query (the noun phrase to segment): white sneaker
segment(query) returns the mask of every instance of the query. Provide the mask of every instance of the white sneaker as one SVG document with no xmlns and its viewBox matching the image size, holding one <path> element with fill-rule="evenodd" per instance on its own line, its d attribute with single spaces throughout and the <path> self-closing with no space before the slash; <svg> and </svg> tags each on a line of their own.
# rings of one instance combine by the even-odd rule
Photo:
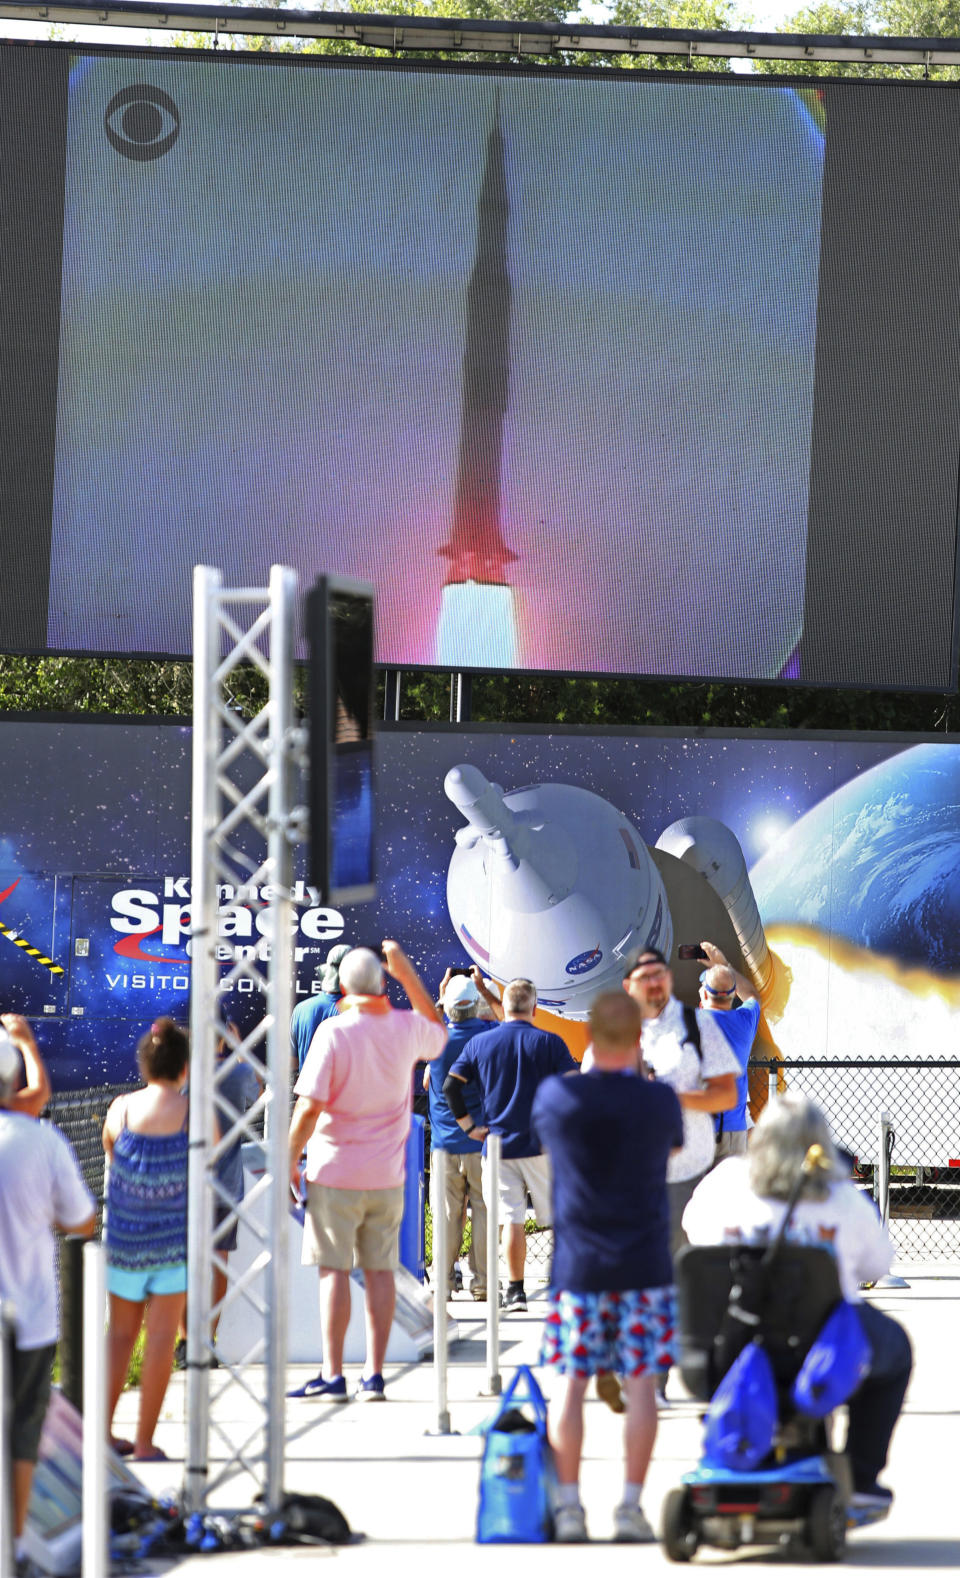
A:
<svg viewBox="0 0 960 1578">
<path fill-rule="evenodd" d="M 582 1543 L 588 1540 L 584 1509 L 580 1503 L 558 1506 L 554 1515 L 554 1541 L 560 1543 Z"/>
<path fill-rule="evenodd" d="M 614 1511 L 614 1540 L 618 1543 L 656 1543 L 656 1535 L 640 1506 L 621 1504 Z"/>
</svg>

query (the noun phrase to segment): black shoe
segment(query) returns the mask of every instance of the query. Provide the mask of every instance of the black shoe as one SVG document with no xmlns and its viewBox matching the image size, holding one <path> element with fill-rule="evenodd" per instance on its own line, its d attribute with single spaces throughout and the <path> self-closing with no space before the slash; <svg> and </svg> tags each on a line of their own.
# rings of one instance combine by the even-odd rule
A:
<svg viewBox="0 0 960 1578">
<path fill-rule="evenodd" d="M 185 1368 L 186 1364 L 186 1358 L 187 1344 L 185 1338 L 180 1338 L 175 1345 L 174 1353 L 173 1366 L 174 1370 L 181 1370 Z"/>
<path fill-rule="evenodd" d="M 524 1288 L 509 1288 L 503 1300 L 503 1307 L 504 1313 L 514 1312 L 521 1313 L 527 1313 L 527 1303 Z"/>
</svg>

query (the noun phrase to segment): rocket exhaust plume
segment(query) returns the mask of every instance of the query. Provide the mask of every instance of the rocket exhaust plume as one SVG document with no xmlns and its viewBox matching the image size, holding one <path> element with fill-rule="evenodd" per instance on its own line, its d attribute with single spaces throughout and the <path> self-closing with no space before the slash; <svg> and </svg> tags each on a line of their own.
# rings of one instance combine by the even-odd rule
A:
<svg viewBox="0 0 960 1578">
<path fill-rule="evenodd" d="M 478 207 L 476 255 L 468 286 L 459 457 L 451 536 L 440 552 L 449 562 L 437 636 L 437 661 L 470 667 L 511 666 L 516 663 L 516 634 L 513 595 L 507 583 L 507 567 L 517 556 L 503 539 L 500 520 L 503 435 L 509 388 L 511 286 L 507 265 L 508 203 L 503 135 L 499 124 L 499 99 L 489 135 Z"/>
</svg>

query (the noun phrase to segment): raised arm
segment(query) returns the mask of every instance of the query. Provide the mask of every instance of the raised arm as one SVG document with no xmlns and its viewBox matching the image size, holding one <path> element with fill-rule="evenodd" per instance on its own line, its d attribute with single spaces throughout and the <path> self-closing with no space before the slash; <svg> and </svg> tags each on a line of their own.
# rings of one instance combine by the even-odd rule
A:
<svg viewBox="0 0 960 1578">
<path fill-rule="evenodd" d="M 431 995 L 397 941 L 385 939 L 382 944 L 382 953 L 385 967 L 388 973 L 403 988 L 414 1011 L 442 1026 L 443 1018 Z"/>
<path fill-rule="evenodd" d="M 501 1001 L 486 985 L 481 971 L 478 966 L 473 965 L 470 972 L 471 978 L 481 996 L 493 1013 L 496 1020 L 503 1021 L 504 1013 Z"/>
<path fill-rule="evenodd" d="M 744 975 L 732 966 L 718 947 L 710 941 L 702 940 L 700 945 L 707 958 L 709 967 L 720 966 L 730 969 L 735 981 L 737 995 L 745 1002 L 757 997 L 757 990 L 753 983 Z"/>
<path fill-rule="evenodd" d="M 25 1073 L 25 1085 L 13 1095 L 8 1102 L 9 1109 L 31 1117 L 38 1117 L 50 1099 L 51 1087 L 46 1069 L 28 1022 L 23 1016 L 12 1013 L 0 1014 L 0 1022 L 19 1051 L 23 1060 Z"/>
</svg>

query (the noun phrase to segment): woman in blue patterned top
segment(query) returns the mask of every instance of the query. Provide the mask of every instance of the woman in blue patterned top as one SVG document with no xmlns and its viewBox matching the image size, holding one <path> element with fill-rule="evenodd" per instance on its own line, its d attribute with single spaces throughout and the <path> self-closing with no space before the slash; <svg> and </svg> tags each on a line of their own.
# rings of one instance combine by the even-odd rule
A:
<svg viewBox="0 0 960 1578">
<path fill-rule="evenodd" d="M 156 1460 L 165 1456 L 152 1440 L 172 1369 L 174 1347 L 185 1302 L 187 1281 L 187 1198 L 188 1098 L 182 1091 L 188 1062 L 188 1039 L 185 1030 L 168 1017 L 156 1021 L 138 1045 L 138 1061 L 145 1084 L 142 1089 L 115 1099 L 108 1111 L 103 1130 L 104 1149 L 110 1162 L 105 1237 L 107 1256 L 109 1383 L 108 1415 L 110 1424 L 127 1376 L 134 1345 L 145 1318 L 146 1338 L 141 1377 L 140 1409 L 135 1443 L 111 1439 L 116 1450 L 140 1460 Z"/>
</svg>

